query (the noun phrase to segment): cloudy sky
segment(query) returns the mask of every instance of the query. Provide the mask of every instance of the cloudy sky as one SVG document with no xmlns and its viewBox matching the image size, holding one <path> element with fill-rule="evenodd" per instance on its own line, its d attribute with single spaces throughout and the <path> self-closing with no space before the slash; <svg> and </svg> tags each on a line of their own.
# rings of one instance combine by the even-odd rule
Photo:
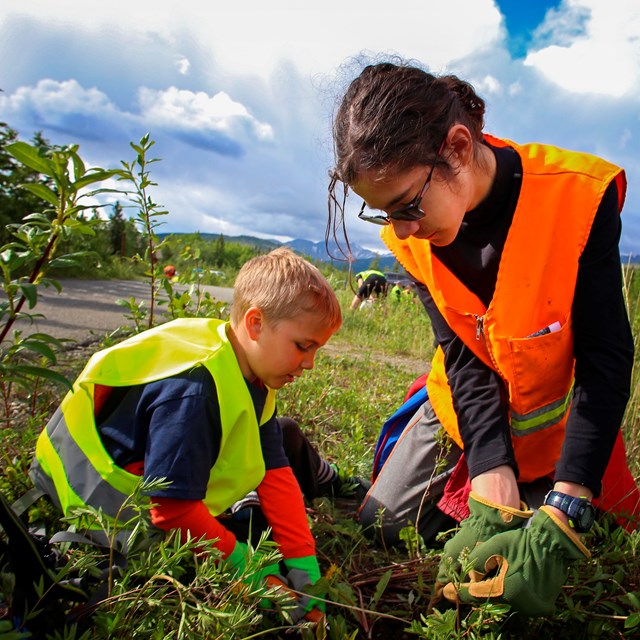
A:
<svg viewBox="0 0 640 640">
<path fill-rule="evenodd" d="M 80 144 L 80 154 L 88 165 L 113 168 L 135 156 L 128 145 L 148 132 L 155 143 L 152 179 L 159 183 L 152 196 L 170 212 L 162 231 L 190 231 L 323 240 L 326 215 L 327 172 L 332 163 L 330 123 L 335 102 L 354 72 L 343 63 L 360 54 L 392 53 L 422 61 L 432 72 L 453 72 L 472 82 L 488 103 L 487 131 L 522 142 L 539 141 L 598 154 L 626 168 L 629 182 L 621 249 L 640 254 L 640 4 L 637 0 L 371 0 L 328 0 L 312 3 L 301 0 L 181 0 L 111 0 L 105 3 L 70 0 L 2 0 L 0 7 L 0 118 L 27 140 L 39 130 L 54 144 Z M 375 227 L 353 219 L 349 226 L 350 238 L 363 246 L 382 249 Z M 352 199 L 353 218 L 360 203 Z"/>
</svg>

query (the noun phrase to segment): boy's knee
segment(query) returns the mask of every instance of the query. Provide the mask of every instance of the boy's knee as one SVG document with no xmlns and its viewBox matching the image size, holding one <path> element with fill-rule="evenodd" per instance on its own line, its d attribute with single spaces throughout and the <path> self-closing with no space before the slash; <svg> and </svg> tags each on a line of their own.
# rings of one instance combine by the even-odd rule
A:
<svg viewBox="0 0 640 640">
<path fill-rule="evenodd" d="M 306 439 L 299 425 L 294 419 L 287 417 L 278 417 L 277 420 L 281 430 L 282 434 L 284 450 L 287 454 L 300 451 L 303 447 Z"/>
<path fill-rule="evenodd" d="M 278 424 L 279 424 L 284 435 L 293 436 L 302 435 L 302 432 L 297 422 L 293 419 L 289 417 L 277 417 Z"/>
</svg>

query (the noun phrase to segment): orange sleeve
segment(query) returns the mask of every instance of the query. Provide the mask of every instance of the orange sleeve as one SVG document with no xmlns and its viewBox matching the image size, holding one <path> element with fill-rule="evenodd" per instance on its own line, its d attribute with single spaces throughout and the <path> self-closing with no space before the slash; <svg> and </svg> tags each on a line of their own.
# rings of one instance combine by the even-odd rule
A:
<svg viewBox="0 0 640 640">
<path fill-rule="evenodd" d="M 185 500 L 162 497 L 152 497 L 153 502 L 157 504 L 151 510 L 152 523 L 159 528 L 166 531 L 177 528 L 181 533 L 181 539 L 186 541 L 188 532 L 192 539 L 218 539 L 214 546 L 220 550 L 225 558 L 233 551 L 236 541 L 235 536 L 220 523 L 208 510 L 202 500 Z"/>
<path fill-rule="evenodd" d="M 279 546 L 284 558 L 295 558 L 315 555 L 315 541 L 309 528 L 302 494 L 298 483 L 290 467 L 283 467 L 268 470 L 257 490 L 262 510 L 273 532 L 273 538 Z"/>
</svg>

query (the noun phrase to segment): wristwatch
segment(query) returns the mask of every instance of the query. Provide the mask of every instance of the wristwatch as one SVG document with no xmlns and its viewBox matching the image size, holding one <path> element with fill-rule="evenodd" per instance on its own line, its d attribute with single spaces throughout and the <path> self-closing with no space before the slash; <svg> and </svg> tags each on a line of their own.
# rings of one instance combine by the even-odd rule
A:
<svg viewBox="0 0 640 640">
<path fill-rule="evenodd" d="M 575 497 L 556 491 L 551 491 L 546 495 L 544 504 L 557 508 L 568 516 L 569 524 L 577 533 L 585 533 L 590 530 L 595 520 L 595 509 L 590 501 L 585 497 Z"/>
</svg>

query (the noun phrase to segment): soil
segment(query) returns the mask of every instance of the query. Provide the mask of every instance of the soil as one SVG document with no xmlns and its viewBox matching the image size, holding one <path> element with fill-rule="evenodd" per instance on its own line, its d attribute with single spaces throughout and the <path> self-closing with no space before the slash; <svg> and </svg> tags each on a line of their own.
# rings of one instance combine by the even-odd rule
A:
<svg viewBox="0 0 640 640">
<path fill-rule="evenodd" d="M 382 364 L 404 370 L 409 373 L 414 374 L 416 377 L 427 372 L 431 364 L 423 359 L 400 354 L 394 355 L 381 352 L 369 351 L 365 353 L 356 349 L 351 345 L 332 341 L 322 348 L 323 353 L 332 357 L 338 357 L 342 356 L 357 359 L 369 359 Z"/>
</svg>

